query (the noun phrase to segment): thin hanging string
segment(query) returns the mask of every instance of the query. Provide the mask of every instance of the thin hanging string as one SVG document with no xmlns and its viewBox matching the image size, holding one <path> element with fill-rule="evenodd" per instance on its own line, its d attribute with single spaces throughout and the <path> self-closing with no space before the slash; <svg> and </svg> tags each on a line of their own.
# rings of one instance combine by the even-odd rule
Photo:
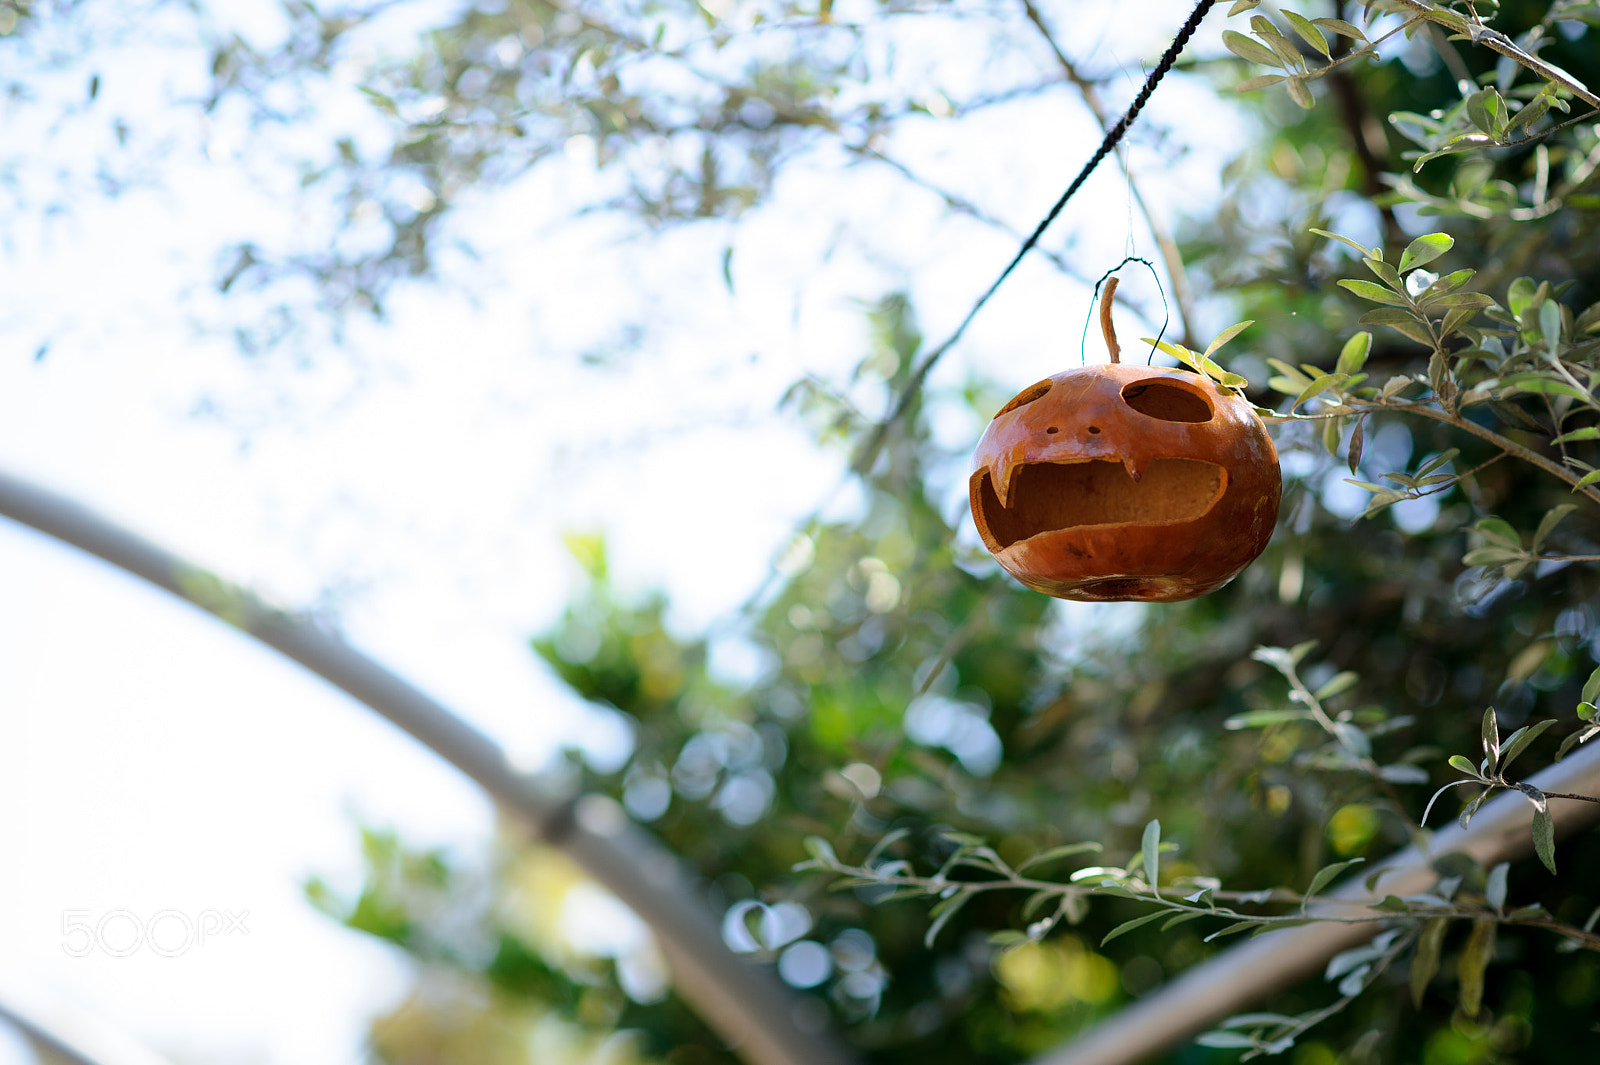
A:
<svg viewBox="0 0 1600 1065">
<path fill-rule="evenodd" d="M 1102 289 L 1124 265 L 1135 262 L 1145 265 L 1150 271 L 1163 305 L 1163 324 L 1147 355 L 1147 365 L 1152 364 L 1154 355 L 1170 324 L 1170 308 L 1158 272 L 1151 261 L 1140 256 L 1129 255 L 1114 267 L 1104 273 L 1095 284 L 1091 299 L 1090 313 L 1085 319 L 1084 329 L 1080 339 L 1080 364 L 1087 365 L 1086 348 L 1089 325 L 1094 316 L 1094 307 Z M 1102 308 L 1102 313 L 1106 313 L 1107 308 Z M 1114 280 L 1112 290 L 1116 289 Z"/>
<path fill-rule="evenodd" d="M 1215 0 L 1200 0 L 1124 115 L 1106 134 L 1097 150 L 1033 232 L 1025 239 L 1016 254 L 996 279 L 978 299 L 950 336 L 927 355 L 913 371 L 898 395 L 888 416 L 877 425 L 859 450 L 852 464 L 854 473 L 864 476 L 874 463 L 890 428 L 905 413 L 939 359 L 958 342 L 972 321 L 1033 247 L 1098 165 L 1117 145 L 1147 102 L 1156 86 L 1171 68 Z"/>
</svg>

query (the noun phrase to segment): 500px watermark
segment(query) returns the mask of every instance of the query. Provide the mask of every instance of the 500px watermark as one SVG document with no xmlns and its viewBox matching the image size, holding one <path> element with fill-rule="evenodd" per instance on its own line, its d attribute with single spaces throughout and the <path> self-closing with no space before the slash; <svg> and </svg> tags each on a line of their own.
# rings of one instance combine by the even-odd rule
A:
<svg viewBox="0 0 1600 1065">
<path fill-rule="evenodd" d="M 126 957 L 144 948 L 162 957 L 178 957 L 218 936 L 250 934 L 245 922 L 250 912 L 206 909 L 193 916 L 175 909 L 162 909 L 146 919 L 128 909 L 113 909 L 97 916 L 90 910 L 67 910 L 62 913 L 62 950 L 71 957 L 82 957 L 97 951 L 113 957 Z"/>
</svg>

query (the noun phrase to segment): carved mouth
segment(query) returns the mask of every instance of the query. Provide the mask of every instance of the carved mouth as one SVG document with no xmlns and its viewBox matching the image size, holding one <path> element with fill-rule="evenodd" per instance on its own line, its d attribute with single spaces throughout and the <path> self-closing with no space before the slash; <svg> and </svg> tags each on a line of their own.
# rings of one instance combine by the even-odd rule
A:
<svg viewBox="0 0 1600 1065">
<path fill-rule="evenodd" d="M 1151 526 L 1176 524 L 1199 519 L 1221 499 L 1227 485 L 1227 471 L 1220 465 L 1195 459 L 1165 458 L 1150 460 L 1137 482 L 1128 474 L 1121 462 L 1101 460 L 1066 463 L 1031 463 L 1013 470 L 1009 495 L 1017 504 L 1009 508 L 1001 505 L 987 469 L 981 471 L 980 496 L 982 512 L 990 533 L 1001 549 L 1036 535 L 1086 527 L 1128 525 Z"/>
</svg>

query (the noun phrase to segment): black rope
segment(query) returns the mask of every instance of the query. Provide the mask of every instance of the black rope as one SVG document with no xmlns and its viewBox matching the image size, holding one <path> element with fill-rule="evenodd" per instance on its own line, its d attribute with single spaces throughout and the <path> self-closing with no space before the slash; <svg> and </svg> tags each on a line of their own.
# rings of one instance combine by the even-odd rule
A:
<svg viewBox="0 0 1600 1065">
<path fill-rule="evenodd" d="M 1098 149 L 1032 233 L 1026 238 L 1013 258 L 996 279 L 978 299 L 950 336 L 925 357 L 902 388 L 889 415 L 877 425 L 852 462 L 853 471 L 863 476 L 869 471 L 892 425 L 903 416 L 938 360 L 957 343 L 976 316 L 1038 241 L 1098 165 L 1118 144 L 1148 100 L 1159 82 L 1171 68 L 1215 0 L 1198 0 L 1196 6 L 1124 115 L 1106 134 Z"/>
</svg>

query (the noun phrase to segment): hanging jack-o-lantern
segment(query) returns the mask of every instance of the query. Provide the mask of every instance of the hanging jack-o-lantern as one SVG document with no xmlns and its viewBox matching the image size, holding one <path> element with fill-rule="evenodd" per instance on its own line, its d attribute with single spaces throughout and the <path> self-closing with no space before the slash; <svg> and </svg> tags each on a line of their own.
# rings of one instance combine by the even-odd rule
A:
<svg viewBox="0 0 1600 1065">
<path fill-rule="evenodd" d="M 1275 446 L 1250 404 L 1235 392 L 1194 373 L 1121 364 L 1110 324 L 1110 286 L 1100 313 L 1113 363 L 1068 370 L 1024 389 L 997 413 L 978 443 L 969 487 L 972 514 L 983 542 L 1007 571 L 1031 589 L 1070 600 L 1178 601 L 1212 592 L 1233 578 L 1263 551 L 1274 529 L 1282 484 Z"/>
</svg>

